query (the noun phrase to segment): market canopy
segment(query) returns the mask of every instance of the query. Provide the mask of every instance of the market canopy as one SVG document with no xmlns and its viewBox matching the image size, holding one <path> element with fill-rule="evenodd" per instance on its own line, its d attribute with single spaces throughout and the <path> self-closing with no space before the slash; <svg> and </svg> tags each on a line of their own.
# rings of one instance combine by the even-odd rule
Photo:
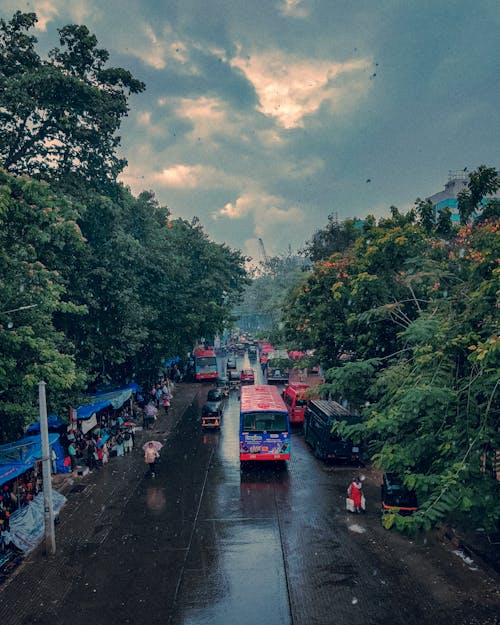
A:
<svg viewBox="0 0 500 625">
<path fill-rule="evenodd" d="M 62 426 L 67 425 L 67 422 L 66 422 L 54 414 L 50 414 L 47 419 L 48 423 L 48 429 L 57 429 Z M 26 432 L 28 434 L 36 434 L 40 432 L 40 422 L 38 421 L 33 423 L 27 427 Z"/>
<path fill-rule="evenodd" d="M 8 444 L 0 445 L 0 485 L 5 483 L 22 474 L 29 469 L 33 467 L 36 460 L 42 459 L 41 436 L 29 436 Z M 52 446 L 59 438 L 59 434 L 51 433 L 49 436 L 49 445 Z"/>
<path fill-rule="evenodd" d="M 134 382 L 114 390 L 108 391 L 102 391 L 89 397 L 90 402 L 81 406 L 77 409 L 77 419 L 88 419 L 105 408 L 111 406 L 115 409 L 121 408 L 124 404 L 132 395 L 132 394 L 141 390 L 139 385 Z"/>
</svg>

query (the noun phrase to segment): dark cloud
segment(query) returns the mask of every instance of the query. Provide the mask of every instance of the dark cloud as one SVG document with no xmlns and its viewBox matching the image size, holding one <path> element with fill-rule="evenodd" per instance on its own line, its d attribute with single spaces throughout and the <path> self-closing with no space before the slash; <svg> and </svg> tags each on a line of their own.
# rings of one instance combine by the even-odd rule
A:
<svg viewBox="0 0 500 625">
<path fill-rule="evenodd" d="M 130 165 L 128 182 L 138 191 L 142 182 L 180 217 L 199 216 L 211 236 L 234 247 L 262 235 L 270 254 L 286 250 L 288 243 L 298 248 L 336 211 L 340 218 L 387 212 L 392 203 L 403 208 L 443 187 L 450 169 L 476 168 L 480 163 L 500 167 L 500 151 L 496 137 L 500 123 L 498 68 L 498 37 L 500 18 L 497 0 L 402 3 L 398 0 L 320 0 L 299 2 L 287 11 L 281 0 L 220 0 L 110 1 L 105 4 L 90 0 L 81 20 L 97 35 L 100 45 L 110 51 L 112 64 L 125 66 L 148 85 L 145 93 L 130 98 L 131 114 L 122 127 L 123 149 Z M 48 49 L 57 44 L 55 28 L 75 20 L 74 8 L 61 0 L 53 0 L 60 13 L 47 21 L 47 32 L 39 32 L 41 44 Z M 176 186 L 176 175 L 185 176 L 186 185 Z M 172 169 L 173 175 L 161 177 L 159 173 Z M 230 204 L 232 219 L 223 209 Z"/>
</svg>

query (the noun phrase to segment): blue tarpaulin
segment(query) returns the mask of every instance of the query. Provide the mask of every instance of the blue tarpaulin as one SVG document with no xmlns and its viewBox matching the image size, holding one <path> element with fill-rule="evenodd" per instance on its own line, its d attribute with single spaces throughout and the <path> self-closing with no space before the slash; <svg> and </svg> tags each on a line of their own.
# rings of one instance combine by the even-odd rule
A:
<svg viewBox="0 0 500 625">
<path fill-rule="evenodd" d="M 164 362 L 163 365 L 165 368 L 170 367 L 170 366 L 179 362 L 180 362 L 180 357 L 176 357 Z"/>
<path fill-rule="evenodd" d="M 28 436 L 18 441 L 6 444 L 0 446 L 0 485 L 1 485 L 17 477 L 33 467 L 36 461 L 42 458 L 41 440 L 39 436 Z M 53 433 L 49 435 L 49 446 L 52 446 L 59 438 L 59 434 Z"/>
<path fill-rule="evenodd" d="M 133 393 L 141 390 L 139 385 L 134 382 L 114 390 L 108 391 L 102 391 L 88 398 L 90 399 L 89 403 L 81 406 L 77 409 L 77 419 L 89 419 L 94 414 L 102 410 L 107 407 L 111 406 L 115 409 L 121 408 L 126 401 L 131 397 Z"/>
<path fill-rule="evenodd" d="M 106 400 L 104 401 L 95 401 L 91 403 L 80 406 L 77 410 L 77 419 L 89 419 L 94 414 L 112 405 L 111 401 Z"/>
<path fill-rule="evenodd" d="M 56 415 L 54 414 L 50 414 L 47 419 L 48 423 L 48 429 L 57 429 L 62 426 L 67 425 L 67 423 Z M 26 434 L 36 434 L 40 432 L 40 422 L 38 421 L 28 426 L 26 430 Z"/>
<path fill-rule="evenodd" d="M 13 512 L 10 518 L 10 530 L 6 533 L 6 539 L 13 542 L 15 546 L 25 552 L 32 551 L 44 536 L 45 530 L 45 520 L 44 497 L 43 493 L 38 493 L 31 502 L 27 506 L 20 508 Z M 57 516 L 66 501 L 66 497 L 54 490 L 52 492 L 52 501 L 54 514 Z"/>
</svg>

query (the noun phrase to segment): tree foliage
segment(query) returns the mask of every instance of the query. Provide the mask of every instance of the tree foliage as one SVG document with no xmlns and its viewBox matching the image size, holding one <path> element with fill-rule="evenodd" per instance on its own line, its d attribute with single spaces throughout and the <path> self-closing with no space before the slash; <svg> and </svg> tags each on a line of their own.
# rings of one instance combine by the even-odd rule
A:
<svg viewBox="0 0 500 625">
<path fill-rule="evenodd" d="M 414 516 L 385 519 L 401 529 L 427 528 L 445 519 L 463 519 L 493 528 L 500 514 L 495 452 L 499 449 L 500 385 L 500 315 L 500 229 L 496 215 L 497 201 L 484 199 L 498 187 L 491 170 L 482 167 L 471 175 L 467 196 L 474 207 L 483 207 L 481 217 L 458 228 L 443 227 L 444 221 L 434 223 L 428 203 L 417 199 L 416 208 L 405 215 L 393 207 L 391 219 L 367 220 L 356 241 L 342 252 L 317 261 L 301 284 L 289 291 L 285 309 L 287 338 L 298 346 L 316 349 L 327 369 L 325 387 L 335 399 L 348 403 L 363 414 L 362 423 L 344 428 L 347 435 L 365 438 L 376 466 L 401 474 L 408 486 L 416 489 L 422 506 Z"/>
<path fill-rule="evenodd" d="M 144 84 L 136 79 L 126 69 L 105 67 L 110 54 L 105 50 L 98 48 L 96 39 L 85 26 L 69 25 L 59 30 L 60 47 L 52 50 L 46 59 L 41 58 L 35 48 L 36 38 L 29 34 L 37 21 L 36 14 L 17 11 L 10 21 L 0 20 L 0 158 L 6 170 L 12 173 L 23 173 L 41 179 L 57 181 L 67 187 L 72 185 L 71 179 L 102 187 L 114 181 L 127 162 L 115 154 L 121 138 L 115 134 L 128 110 L 127 97 L 144 89 Z"/>
<path fill-rule="evenodd" d="M 37 19 L 35 14 L 17 12 L 9 22 L 0 19 L 0 156 L 6 169 L 0 170 L 0 343 L 3 357 L 0 366 L 0 440 L 9 440 L 37 416 L 37 383 L 45 379 L 50 409 L 66 415 L 70 405 L 79 405 L 83 392 L 135 380 L 146 384 L 155 381 L 166 359 L 187 354 L 201 336 L 213 336 L 229 323 L 231 312 L 248 280 L 240 252 L 210 241 L 196 217 L 192 222 L 172 218 L 167 207 L 161 206 L 151 191 L 135 197 L 115 179 L 126 163 L 116 153 L 120 138 L 115 134 L 128 110 L 127 96 L 145 89 L 126 69 L 106 67 L 108 52 L 97 47 L 97 40 L 85 26 L 69 25 L 59 30 L 59 45 L 43 60 L 35 50 L 36 38 L 30 34 Z"/>
</svg>

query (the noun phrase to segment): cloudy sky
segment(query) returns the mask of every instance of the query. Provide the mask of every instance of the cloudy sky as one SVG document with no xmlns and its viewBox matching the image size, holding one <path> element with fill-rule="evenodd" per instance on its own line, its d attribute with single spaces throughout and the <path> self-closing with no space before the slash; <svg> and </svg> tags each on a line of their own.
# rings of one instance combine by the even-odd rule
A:
<svg viewBox="0 0 500 625">
<path fill-rule="evenodd" d="M 258 238 L 262 238 L 269 256 L 300 248 L 332 214 L 345 217 L 388 214 L 391 204 L 406 210 L 419 198 L 441 191 L 451 170 L 473 169 L 481 164 L 500 167 L 500 0 L 219 0 L 31 0 L 27 2 L 0 0 L 1 17 L 8 20 L 16 9 L 35 11 L 39 17 L 37 36 L 42 46 L 57 46 L 57 29 L 68 23 L 86 24 L 111 55 L 110 64 L 127 68 L 147 85 L 145 93 L 131 97 L 129 116 L 122 125 L 122 151 L 130 164 L 121 179 L 136 193 L 150 188 L 177 218 L 199 217 L 210 237 L 259 259 Z"/>
</svg>

